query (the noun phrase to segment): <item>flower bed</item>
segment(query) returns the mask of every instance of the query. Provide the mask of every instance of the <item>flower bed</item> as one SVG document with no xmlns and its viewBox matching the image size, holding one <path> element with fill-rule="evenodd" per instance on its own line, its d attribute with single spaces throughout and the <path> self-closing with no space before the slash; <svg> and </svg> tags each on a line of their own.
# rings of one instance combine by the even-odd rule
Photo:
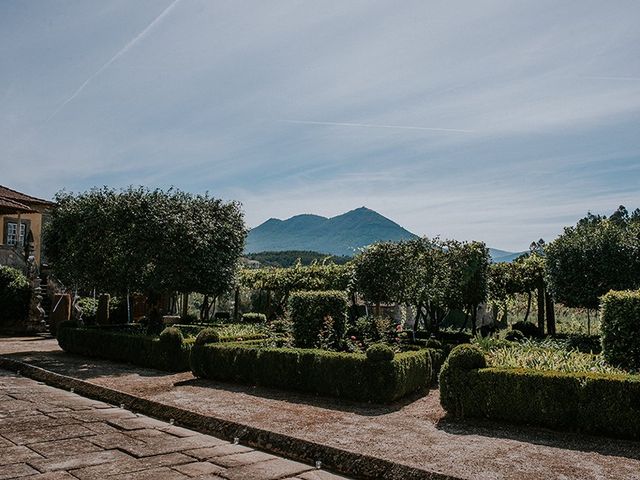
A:
<svg viewBox="0 0 640 480">
<path fill-rule="evenodd" d="M 519 368 L 488 368 L 484 353 L 477 346 L 463 345 L 453 350 L 443 367 L 440 377 L 440 390 L 441 404 L 449 414 L 461 417 L 487 418 L 522 423 L 636 439 L 640 439 L 640 376 L 636 375 L 547 371 Z"/>
<path fill-rule="evenodd" d="M 391 355 L 342 353 L 313 349 L 289 348 L 265 348 L 255 344 L 237 343 L 194 345 L 191 354 L 191 369 L 195 376 L 222 381 L 230 381 L 296 390 L 360 401 L 369 401 L 377 403 L 385 403 L 393 401 L 414 392 L 428 388 L 432 381 L 432 365 L 430 351 L 424 350 L 395 354 L 390 350 Z"/>
<path fill-rule="evenodd" d="M 180 338 L 175 341 L 161 341 L 161 337 L 132 333 L 127 333 L 101 328 L 77 328 L 73 323 L 69 324 L 61 324 L 57 336 L 59 345 L 65 352 L 129 363 L 144 367 L 148 367 L 177 372 L 189 370 L 189 355 L 193 341 Z"/>
</svg>

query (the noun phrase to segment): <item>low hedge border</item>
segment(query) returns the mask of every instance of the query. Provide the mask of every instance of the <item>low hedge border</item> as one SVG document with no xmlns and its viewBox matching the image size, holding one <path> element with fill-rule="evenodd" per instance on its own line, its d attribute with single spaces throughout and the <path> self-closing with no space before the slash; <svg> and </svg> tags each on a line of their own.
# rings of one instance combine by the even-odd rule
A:
<svg viewBox="0 0 640 480">
<path fill-rule="evenodd" d="M 175 324 L 171 326 L 177 328 L 185 335 L 190 336 L 197 336 L 199 332 L 206 328 L 220 329 L 224 329 L 225 324 L 203 324 L 195 325 Z M 243 340 L 258 340 L 267 338 L 267 334 L 250 334 L 241 336 Z M 238 341 L 238 336 L 226 336 L 222 335 L 218 340 L 222 342 L 234 342 Z M 225 325 L 231 325 L 230 323 Z"/>
<path fill-rule="evenodd" d="M 354 452 L 306 440 L 209 415 L 197 413 L 190 410 L 135 396 L 121 391 L 57 373 L 19 361 L 0 356 L 0 368 L 8 370 L 57 388 L 69 389 L 73 388 L 76 394 L 116 405 L 124 405 L 127 409 L 167 421 L 173 419 L 176 424 L 206 434 L 228 439 L 240 438 L 241 444 L 312 464 L 317 460 L 321 460 L 323 465 L 338 472 L 353 477 L 365 479 L 410 480 L 462 480 L 461 477 L 446 475 L 364 454 Z"/>
<path fill-rule="evenodd" d="M 195 376 L 214 380 L 235 382 L 296 390 L 358 401 L 388 403 L 414 392 L 429 388 L 433 378 L 431 356 L 428 350 L 399 353 L 390 360 L 372 361 L 362 354 L 342 353 L 311 349 L 285 348 L 265 348 L 244 343 L 194 345 L 191 354 L 191 369 Z"/>
<path fill-rule="evenodd" d="M 57 337 L 59 345 L 65 352 L 87 356 L 129 363 L 144 367 L 149 367 L 172 372 L 189 371 L 189 359 L 192 342 L 184 341 L 178 344 L 163 342 L 157 337 L 139 334 L 124 333 L 96 328 L 78 328 L 61 324 Z"/>
<path fill-rule="evenodd" d="M 587 373 L 566 373 L 523 369 L 487 368 L 482 351 L 472 345 L 462 345 L 453 350 L 443 367 L 440 377 L 440 393 L 442 406 L 453 416 L 483 418 L 598 434 L 638 440 L 640 436 L 640 376 Z"/>
</svg>

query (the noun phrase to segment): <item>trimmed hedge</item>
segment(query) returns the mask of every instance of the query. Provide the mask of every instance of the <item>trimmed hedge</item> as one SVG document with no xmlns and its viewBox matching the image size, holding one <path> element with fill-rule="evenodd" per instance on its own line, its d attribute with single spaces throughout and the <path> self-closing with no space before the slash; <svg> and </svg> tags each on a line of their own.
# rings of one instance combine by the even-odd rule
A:
<svg viewBox="0 0 640 480">
<path fill-rule="evenodd" d="M 0 266 L 0 329 L 7 324 L 24 321 L 28 316 L 32 290 L 27 277 L 20 271 L 14 268 L 4 266 Z"/>
<path fill-rule="evenodd" d="M 266 315 L 262 313 L 247 312 L 249 313 L 244 313 L 241 318 L 242 323 L 266 323 L 267 319 Z"/>
<path fill-rule="evenodd" d="M 293 322 L 293 334 L 297 346 L 305 348 L 316 347 L 326 317 L 331 317 L 333 321 L 333 328 L 337 338 L 343 338 L 346 327 L 348 300 L 346 294 L 341 291 L 306 291 L 304 292 L 294 292 L 289 299 L 289 313 Z"/>
<path fill-rule="evenodd" d="M 640 376 L 585 373 L 566 373 L 520 369 L 492 368 L 481 368 L 485 361 L 477 355 L 483 353 L 476 347 L 462 345 L 454 349 L 443 367 L 440 377 L 440 394 L 441 404 L 449 414 L 460 417 L 474 417 L 537 425 L 551 428 L 573 430 L 640 440 Z"/>
<path fill-rule="evenodd" d="M 191 370 L 195 376 L 216 380 L 290 389 L 353 400 L 380 403 L 388 403 L 416 391 L 428 388 L 432 378 L 431 357 L 427 350 L 395 354 L 392 360 L 370 360 L 364 354 L 342 353 L 313 349 L 265 348 L 245 343 L 195 345 L 191 352 Z"/>
<path fill-rule="evenodd" d="M 136 334 L 124 333 L 96 328 L 78 328 L 76 322 L 63 322 L 59 327 L 57 340 L 60 346 L 65 352 L 134 364 L 139 366 L 177 372 L 189 370 L 189 355 L 192 343 L 183 341 L 181 333 L 175 329 L 167 329 L 158 337 Z M 172 330 L 169 334 L 166 330 Z"/>
<path fill-rule="evenodd" d="M 621 368 L 640 370 L 640 291 L 611 291 L 602 297 L 601 302 L 602 311 L 601 324 L 603 355 L 608 362 Z"/>
</svg>

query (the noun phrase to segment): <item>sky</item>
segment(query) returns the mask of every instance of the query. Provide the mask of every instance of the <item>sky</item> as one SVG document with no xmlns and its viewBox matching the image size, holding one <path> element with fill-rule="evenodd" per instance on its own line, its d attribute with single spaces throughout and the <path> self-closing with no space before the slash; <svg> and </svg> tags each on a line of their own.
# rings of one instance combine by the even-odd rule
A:
<svg viewBox="0 0 640 480">
<path fill-rule="evenodd" d="M 332 216 L 363 206 L 374 209 L 417 234 L 486 242 L 491 247 L 520 251 L 539 237 L 549 241 L 588 212 L 611 214 L 621 203 L 632 209 L 640 206 L 640 4 L 637 0 L 428 1 L 288 0 L 257 1 L 217 0 L 1 0 L 0 5 L 0 184 L 48 199 L 61 189 L 77 192 L 101 185 L 176 188 L 241 202 L 250 228 L 268 219 L 310 213 Z"/>
</svg>

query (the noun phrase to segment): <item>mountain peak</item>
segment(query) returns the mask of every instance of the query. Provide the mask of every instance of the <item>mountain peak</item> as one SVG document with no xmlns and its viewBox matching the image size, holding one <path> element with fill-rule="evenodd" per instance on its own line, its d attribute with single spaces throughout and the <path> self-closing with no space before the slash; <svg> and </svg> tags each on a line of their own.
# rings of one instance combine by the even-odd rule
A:
<svg viewBox="0 0 640 480">
<path fill-rule="evenodd" d="M 358 249 L 379 241 L 396 241 L 416 238 L 416 236 L 396 223 L 375 211 L 364 206 L 330 218 L 312 214 L 301 214 L 276 223 L 268 221 L 250 231 L 247 240 L 246 252 L 251 253 L 266 251 L 308 250 L 337 255 L 354 255 Z"/>
</svg>

